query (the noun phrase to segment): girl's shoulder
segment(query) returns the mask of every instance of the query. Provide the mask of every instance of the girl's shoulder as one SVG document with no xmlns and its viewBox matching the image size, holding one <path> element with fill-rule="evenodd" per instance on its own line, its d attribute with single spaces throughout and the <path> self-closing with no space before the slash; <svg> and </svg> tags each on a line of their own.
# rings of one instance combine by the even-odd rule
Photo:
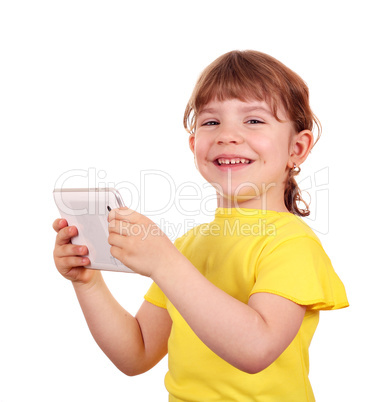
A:
<svg viewBox="0 0 382 402">
<path fill-rule="evenodd" d="M 321 245 L 320 240 L 312 228 L 308 224 L 307 222 L 298 216 L 290 213 L 278 213 L 278 217 L 274 220 L 276 234 L 275 238 L 278 242 L 282 242 L 290 239 L 303 237 L 308 238 L 316 242 Z"/>
</svg>

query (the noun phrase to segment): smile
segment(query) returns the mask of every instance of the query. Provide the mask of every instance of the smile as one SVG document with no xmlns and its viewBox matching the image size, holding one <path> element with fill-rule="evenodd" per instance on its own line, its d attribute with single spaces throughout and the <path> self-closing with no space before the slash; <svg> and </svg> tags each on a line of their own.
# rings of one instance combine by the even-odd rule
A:
<svg viewBox="0 0 382 402">
<path fill-rule="evenodd" d="M 223 165 L 227 165 L 246 164 L 250 164 L 251 162 L 251 160 L 237 157 L 238 158 L 219 158 L 215 161 L 219 166 Z"/>
</svg>

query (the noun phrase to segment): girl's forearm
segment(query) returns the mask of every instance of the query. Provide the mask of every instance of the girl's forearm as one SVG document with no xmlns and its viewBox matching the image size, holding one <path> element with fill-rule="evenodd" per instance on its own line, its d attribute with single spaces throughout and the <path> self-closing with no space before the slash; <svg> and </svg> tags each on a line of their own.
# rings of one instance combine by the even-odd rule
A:
<svg viewBox="0 0 382 402">
<path fill-rule="evenodd" d="M 144 345 L 138 321 L 123 308 L 114 298 L 107 287 L 100 272 L 95 279 L 91 285 L 73 283 L 75 291 L 89 328 L 96 342 L 113 363 L 124 373 L 129 374 L 136 372 L 138 367 L 144 360 Z"/>
<path fill-rule="evenodd" d="M 181 253 L 167 269 L 155 273 L 153 279 L 162 290 L 199 338 L 214 352 L 233 366 L 247 372 L 256 372 L 263 369 L 263 355 L 266 350 L 265 343 L 267 338 L 266 334 L 267 328 L 266 324 L 261 317 L 254 309 L 232 297 L 208 281 Z"/>
</svg>

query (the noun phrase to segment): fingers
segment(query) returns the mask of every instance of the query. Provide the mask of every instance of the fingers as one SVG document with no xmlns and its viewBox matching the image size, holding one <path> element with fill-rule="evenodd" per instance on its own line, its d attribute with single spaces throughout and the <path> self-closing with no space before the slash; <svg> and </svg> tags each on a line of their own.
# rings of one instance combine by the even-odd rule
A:
<svg viewBox="0 0 382 402">
<path fill-rule="evenodd" d="M 114 246 L 119 248 L 123 248 L 127 243 L 129 240 L 129 238 L 118 233 L 110 233 L 108 239 L 108 244 L 109 242 L 110 246 Z"/>
<path fill-rule="evenodd" d="M 69 256 L 85 256 L 88 254 L 88 250 L 86 246 L 84 246 L 74 245 L 70 243 L 61 246 L 57 248 L 55 255 L 59 258 Z"/>
<path fill-rule="evenodd" d="M 131 209 L 126 207 L 121 207 L 123 208 L 119 208 L 111 210 L 108 216 L 108 221 L 110 222 L 113 220 L 122 220 L 127 221 L 131 223 L 137 223 L 142 215 L 135 211 Z"/>
<path fill-rule="evenodd" d="M 121 248 L 114 246 L 113 245 L 110 249 L 110 252 L 113 257 L 117 259 L 123 263 L 124 263 L 125 255 L 125 254 Z"/>
<path fill-rule="evenodd" d="M 109 233 L 108 241 L 111 247 L 110 249 L 111 255 L 123 263 L 126 256 L 126 246 L 132 245 L 129 235 L 136 234 L 132 229 L 141 226 L 137 223 L 142 215 L 128 208 L 118 208 L 120 209 L 115 209 L 110 212 L 108 217 L 109 225 L 108 229 Z"/>
<path fill-rule="evenodd" d="M 68 226 L 68 222 L 64 219 L 56 219 L 53 224 L 53 229 L 57 232 L 56 243 L 58 246 L 65 244 L 70 243 L 70 239 L 78 234 L 77 228 L 73 226 Z"/>
<path fill-rule="evenodd" d="M 55 248 L 53 253 L 56 266 L 61 274 L 69 278 L 68 273 L 70 271 L 74 268 L 82 268 L 90 265 L 90 259 L 86 256 L 88 253 L 88 249 L 86 246 L 82 246 L 71 244 L 69 238 L 69 243 L 59 244 L 59 241 L 64 241 L 65 236 L 61 237 L 62 233 L 69 231 L 70 232 L 69 228 L 62 228 L 57 237 L 58 241 Z M 76 232 L 76 230 L 72 230 L 72 232 Z M 71 229 L 75 229 L 73 226 Z"/>
<path fill-rule="evenodd" d="M 109 227 L 109 233 L 115 233 L 124 236 L 135 235 L 139 235 L 146 232 L 145 227 L 149 226 L 153 223 L 146 217 L 137 212 L 126 207 L 114 209 L 110 212 L 108 217 Z"/>
<path fill-rule="evenodd" d="M 66 220 L 64 219 L 56 219 L 52 225 L 54 230 L 58 233 L 59 231 L 60 230 L 66 226 L 68 226 L 68 224 Z"/>
<path fill-rule="evenodd" d="M 71 238 L 77 236 L 78 234 L 77 228 L 74 226 L 64 226 L 60 231 L 59 229 L 56 239 L 56 244 L 60 246 L 66 244 L 70 243 Z"/>
<path fill-rule="evenodd" d="M 90 259 L 87 256 L 89 252 L 87 246 L 76 245 L 71 243 L 72 238 L 78 235 L 78 229 L 74 226 L 68 226 L 68 222 L 64 219 L 56 219 L 53 224 L 53 229 L 57 232 L 56 241 L 53 253 L 54 260 L 57 270 L 67 279 L 76 282 L 88 283 L 95 275 L 93 271 L 89 269 L 87 269 L 91 263 Z"/>
<path fill-rule="evenodd" d="M 90 262 L 89 258 L 85 257 L 77 256 L 69 256 L 67 257 L 61 257 L 58 261 L 58 269 L 62 268 L 67 270 L 70 269 L 78 267 L 82 267 L 86 266 L 90 264 Z"/>
<path fill-rule="evenodd" d="M 122 220 L 118 220 L 114 219 L 109 222 L 108 231 L 109 229 L 109 234 L 115 233 L 115 234 L 128 236 L 130 233 L 130 229 L 132 226 L 130 222 Z"/>
<path fill-rule="evenodd" d="M 128 235 L 128 228 L 132 221 L 131 220 L 133 216 L 134 211 L 133 211 L 128 208 L 124 207 L 125 208 L 114 209 L 110 211 L 108 218 L 109 225 L 108 229 L 110 234 L 114 233 L 120 235 Z M 110 243 L 110 238 L 108 243 Z M 114 235 L 114 239 L 116 238 Z"/>
</svg>

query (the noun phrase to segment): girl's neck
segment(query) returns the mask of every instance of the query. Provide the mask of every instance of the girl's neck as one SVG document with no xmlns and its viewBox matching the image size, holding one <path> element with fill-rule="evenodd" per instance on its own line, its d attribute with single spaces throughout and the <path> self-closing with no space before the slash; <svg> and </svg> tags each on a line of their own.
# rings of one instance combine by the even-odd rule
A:
<svg viewBox="0 0 382 402">
<path fill-rule="evenodd" d="M 284 199 L 280 200 L 270 199 L 266 197 L 251 198 L 246 200 L 240 199 L 242 200 L 228 198 L 221 195 L 217 193 L 217 208 L 243 208 L 250 209 L 269 210 L 279 212 L 289 212 L 284 203 Z"/>
</svg>

